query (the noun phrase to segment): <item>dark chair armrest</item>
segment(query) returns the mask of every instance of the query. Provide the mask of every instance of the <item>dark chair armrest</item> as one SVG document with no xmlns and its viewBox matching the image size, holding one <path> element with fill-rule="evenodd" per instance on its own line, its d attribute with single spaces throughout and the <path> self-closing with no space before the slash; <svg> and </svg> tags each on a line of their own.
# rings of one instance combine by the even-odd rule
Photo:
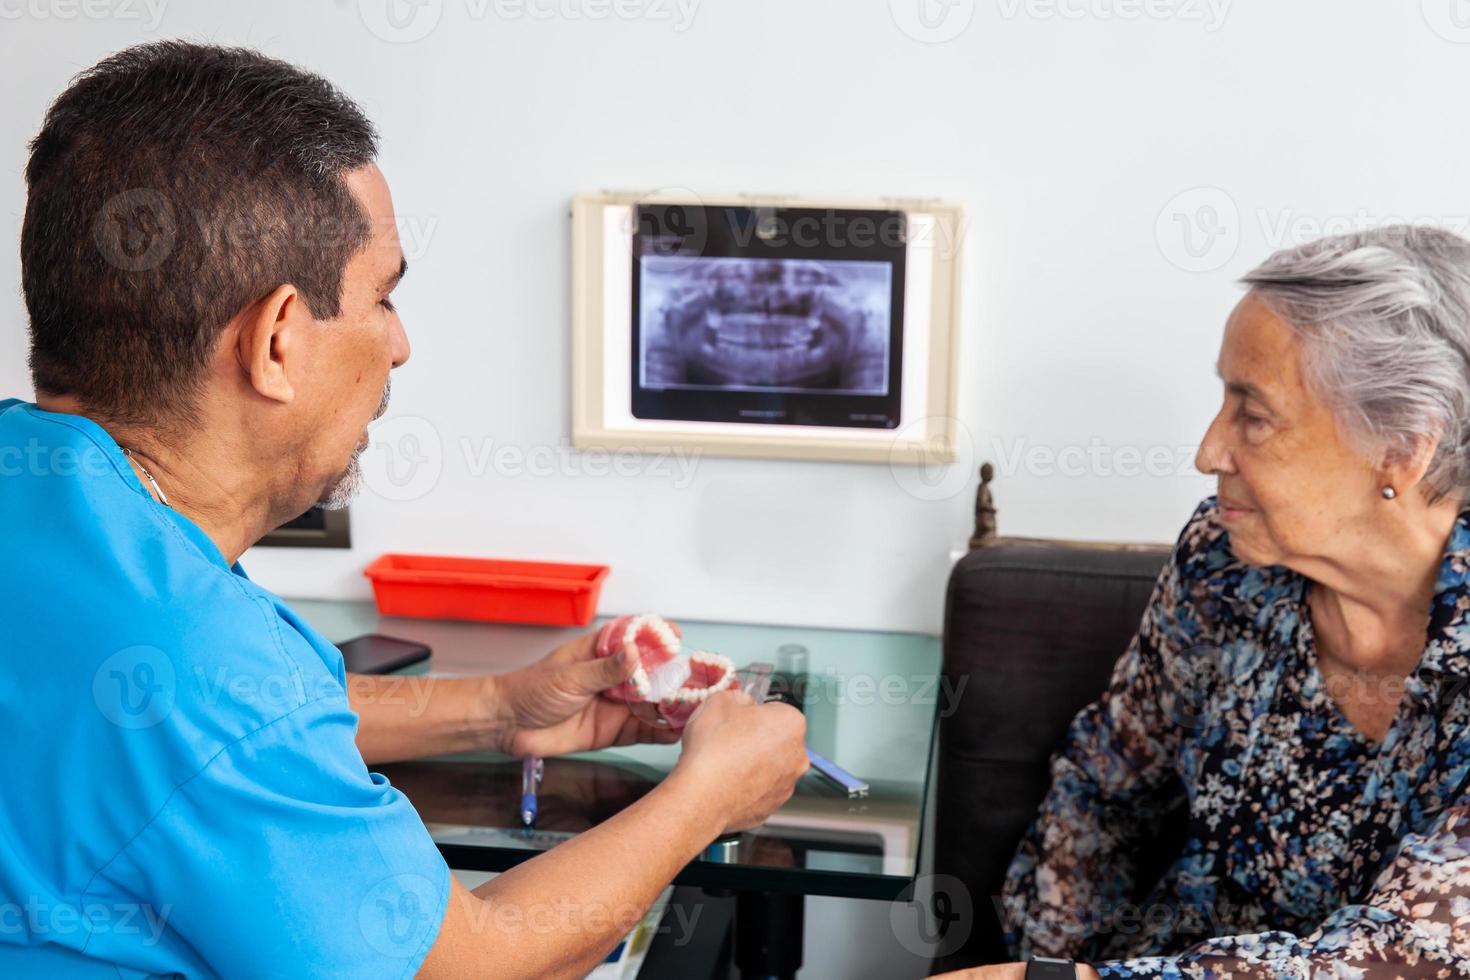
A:
<svg viewBox="0 0 1470 980">
<path fill-rule="evenodd" d="M 1170 549 L 1166 547 L 1108 546 L 1000 539 L 994 544 L 971 552 L 953 567 L 946 599 L 943 671 L 950 690 L 961 690 L 956 709 L 941 718 L 937 779 L 935 872 L 957 878 L 968 889 L 975 912 L 974 928 L 963 945 L 935 963 L 935 972 L 1007 959 L 997 903 L 1006 868 L 1049 786 L 1049 763 L 1075 714 L 1104 691 L 1115 662 L 1127 648 Z"/>
</svg>

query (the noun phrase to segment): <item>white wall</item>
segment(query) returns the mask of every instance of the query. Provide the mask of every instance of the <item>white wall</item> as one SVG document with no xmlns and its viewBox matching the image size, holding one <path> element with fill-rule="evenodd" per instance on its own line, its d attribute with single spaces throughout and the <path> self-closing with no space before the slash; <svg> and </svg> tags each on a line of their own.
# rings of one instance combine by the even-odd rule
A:
<svg viewBox="0 0 1470 980">
<path fill-rule="evenodd" d="M 618 9 L 643 16 L 594 18 L 599 0 L 534 0 L 424 0 L 425 38 L 392 44 L 370 31 L 358 2 L 165 2 L 156 21 L 144 1 L 0 0 L 6 96 L 0 108 L 0 240 L 17 241 L 26 142 L 69 75 L 111 50 L 148 37 L 183 36 L 251 45 L 322 71 L 359 99 L 379 125 L 413 268 L 398 297 L 416 351 L 395 381 L 394 416 L 423 418 L 442 447 L 442 473 L 429 491 L 406 503 L 367 493 L 355 511 L 352 552 L 252 552 L 246 562 L 258 578 L 285 595 L 366 595 L 360 567 L 387 549 L 604 561 L 614 566 L 603 609 L 659 608 L 673 615 L 869 627 L 937 629 L 948 551 L 967 536 L 971 482 L 939 500 L 909 494 L 885 466 L 702 460 L 686 487 L 676 474 L 627 477 L 473 475 L 460 446 L 558 446 L 569 435 L 567 199 L 577 190 L 658 188 L 810 194 L 936 196 L 960 201 L 971 215 L 964 282 L 963 415 L 975 453 L 1002 466 L 996 493 L 1004 532 L 1104 539 L 1170 540 L 1210 482 L 1189 474 L 1189 453 L 1219 397 L 1211 370 L 1221 322 L 1238 294 L 1231 281 L 1274 247 L 1309 236 L 1317 226 L 1421 217 L 1462 226 L 1469 211 L 1464 170 L 1470 139 L 1461 111 L 1470 76 L 1470 33 L 1450 17 L 1454 0 L 1401 4 L 1250 0 L 894 0 L 894 4 L 783 0 L 618 0 Z M 0 271 L 0 392 L 29 394 L 14 246 Z M 1119 450 L 1152 448 L 1166 474 L 1118 476 Z M 1041 454 L 1070 448 L 1081 471 L 1056 472 Z M 916 3 L 939 25 L 924 44 Z M 1191 221 L 1196 244 L 1214 245 L 1192 258 L 1183 235 Z"/>
</svg>

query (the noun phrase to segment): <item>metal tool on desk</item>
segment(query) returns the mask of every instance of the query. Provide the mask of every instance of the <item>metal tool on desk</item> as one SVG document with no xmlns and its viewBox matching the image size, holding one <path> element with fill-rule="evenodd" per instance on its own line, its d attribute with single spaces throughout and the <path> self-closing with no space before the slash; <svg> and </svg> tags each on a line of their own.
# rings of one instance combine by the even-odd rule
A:
<svg viewBox="0 0 1470 980">
<path fill-rule="evenodd" d="M 523 826 L 528 831 L 534 828 L 538 813 L 538 789 L 544 774 L 544 760 L 535 755 L 526 757 L 523 761 L 522 790 L 520 813 Z"/>
<path fill-rule="evenodd" d="M 846 793 L 849 799 L 869 796 L 871 786 L 807 747 L 808 759 L 812 770 Z M 750 665 L 739 672 L 742 679 L 742 689 L 758 703 L 765 701 L 771 685 L 772 664 L 761 662 Z"/>
<path fill-rule="evenodd" d="M 846 792 L 849 799 L 869 796 L 870 788 L 869 784 L 859 779 L 829 760 L 807 747 L 807 754 L 812 770 Z"/>
</svg>

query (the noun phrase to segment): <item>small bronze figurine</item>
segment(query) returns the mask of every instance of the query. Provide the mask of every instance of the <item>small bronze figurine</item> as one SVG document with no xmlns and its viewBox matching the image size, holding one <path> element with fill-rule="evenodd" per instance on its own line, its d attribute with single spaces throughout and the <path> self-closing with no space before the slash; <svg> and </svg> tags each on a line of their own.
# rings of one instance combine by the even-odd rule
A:
<svg viewBox="0 0 1470 980">
<path fill-rule="evenodd" d="M 971 550 L 994 544 L 997 537 L 997 512 L 989 485 L 993 479 L 994 471 L 991 463 L 987 462 L 982 464 L 979 470 L 980 483 L 977 490 L 975 505 L 975 526 L 973 535 L 968 542 Z"/>
</svg>

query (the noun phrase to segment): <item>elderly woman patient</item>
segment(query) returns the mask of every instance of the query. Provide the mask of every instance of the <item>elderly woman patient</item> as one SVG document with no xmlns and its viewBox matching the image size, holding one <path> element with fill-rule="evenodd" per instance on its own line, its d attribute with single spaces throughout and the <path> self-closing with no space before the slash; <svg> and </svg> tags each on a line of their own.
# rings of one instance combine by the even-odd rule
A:
<svg viewBox="0 0 1470 980">
<path fill-rule="evenodd" d="M 1052 787 L 1011 866 L 1002 902 L 1018 955 L 1077 957 L 1109 977 L 1470 977 L 1470 509 L 1470 253 L 1470 242 L 1440 230 L 1397 227 L 1335 237 L 1276 254 L 1244 279 L 1250 289 L 1228 319 L 1217 363 L 1225 400 L 1199 447 L 1198 466 L 1218 478 L 1218 495 L 1199 506 L 1162 573 L 1138 631 L 1101 698 L 1078 714 L 1052 764 Z M 1148 852 L 1165 812 L 1187 807 L 1187 841 L 1157 883 L 1136 880 L 1137 859 Z M 974 976 L 1021 976 L 1015 965 L 981 968 Z"/>
</svg>

